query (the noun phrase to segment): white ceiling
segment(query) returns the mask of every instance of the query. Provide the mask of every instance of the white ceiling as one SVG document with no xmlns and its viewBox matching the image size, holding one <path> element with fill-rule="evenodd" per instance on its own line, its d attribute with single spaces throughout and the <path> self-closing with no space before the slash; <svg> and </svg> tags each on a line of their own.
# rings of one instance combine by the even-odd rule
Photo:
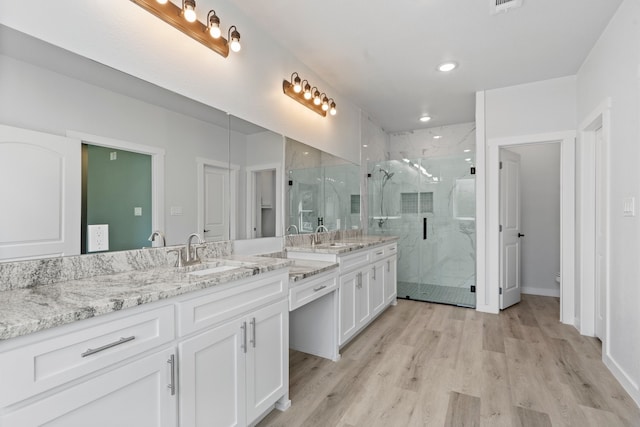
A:
<svg viewBox="0 0 640 427">
<path fill-rule="evenodd" d="M 311 1 L 277 0 L 242 0 L 233 3 L 336 90 L 367 112 L 388 132 L 403 131 L 473 121 L 475 109 L 475 92 L 575 74 L 622 0 L 524 0 L 522 7 L 497 15 L 489 15 L 489 0 L 333 0 Z M 436 71 L 437 64 L 453 59 L 461 65 L 448 75 Z M 432 115 L 432 121 L 423 124 L 417 120 L 423 114 Z M 251 40 L 242 40 L 249 45 Z"/>
</svg>

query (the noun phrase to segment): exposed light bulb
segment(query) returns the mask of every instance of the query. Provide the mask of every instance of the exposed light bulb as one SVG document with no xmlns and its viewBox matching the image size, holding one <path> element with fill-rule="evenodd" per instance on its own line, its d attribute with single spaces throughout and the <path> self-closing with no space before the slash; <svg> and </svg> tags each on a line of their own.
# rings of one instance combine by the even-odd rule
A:
<svg viewBox="0 0 640 427">
<path fill-rule="evenodd" d="M 310 100 L 312 96 L 311 93 L 311 88 L 309 83 L 307 83 L 304 88 L 304 97 L 306 100 Z"/>
<path fill-rule="evenodd" d="M 186 21 L 190 22 L 191 23 L 195 22 L 197 17 L 196 14 L 195 10 L 196 4 L 195 0 L 184 0 L 183 3 L 183 15 Z"/>
<path fill-rule="evenodd" d="M 167 0 L 157 0 L 157 3 L 165 5 L 163 4 L 165 4 L 169 1 Z"/>
<path fill-rule="evenodd" d="M 332 102 L 330 106 L 329 113 L 332 115 L 336 115 L 337 111 L 335 102 Z"/>
<path fill-rule="evenodd" d="M 314 105 L 319 105 L 321 104 L 321 100 L 319 91 L 316 90 L 314 94 L 314 98 L 313 101 Z"/>
<path fill-rule="evenodd" d="M 322 101 L 322 107 L 321 107 L 323 111 L 328 111 L 329 109 L 329 105 L 327 97 L 325 96 Z"/>
<path fill-rule="evenodd" d="M 212 38 L 217 39 L 221 36 L 221 31 L 219 27 L 220 26 L 211 26 L 209 30 L 209 32 Z"/>
<path fill-rule="evenodd" d="M 299 76 L 296 76 L 294 80 L 293 89 L 295 93 L 300 93 L 302 90 L 301 80 Z"/>
<path fill-rule="evenodd" d="M 240 34 L 237 30 L 235 26 L 231 26 L 229 30 L 230 34 L 230 47 L 233 52 L 239 52 L 241 49 L 240 38 Z M 233 29 L 233 31 L 230 30 Z"/>
<path fill-rule="evenodd" d="M 221 36 L 220 21 L 219 17 L 216 14 L 214 10 L 211 10 L 208 15 L 208 30 L 212 38 L 217 39 Z"/>
</svg>

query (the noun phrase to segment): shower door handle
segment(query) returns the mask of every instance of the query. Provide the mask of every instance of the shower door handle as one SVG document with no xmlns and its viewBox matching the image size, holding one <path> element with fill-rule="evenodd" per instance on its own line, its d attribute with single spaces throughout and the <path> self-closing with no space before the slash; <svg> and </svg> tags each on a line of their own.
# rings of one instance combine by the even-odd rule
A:
<svg viewBox="0 0 640 427">
<path fill-rule="evenodd" d="M 423 240 L 426 240 L 428 238 L 427 231 L 427 219 L 425 216 L 423 219 Z"/>
</svg>

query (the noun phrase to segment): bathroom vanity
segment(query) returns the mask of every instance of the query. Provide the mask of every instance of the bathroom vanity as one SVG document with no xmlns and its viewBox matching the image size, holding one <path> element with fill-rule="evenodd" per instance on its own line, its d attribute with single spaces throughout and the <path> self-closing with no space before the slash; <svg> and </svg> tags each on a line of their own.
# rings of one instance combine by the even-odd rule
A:
<svg viewBox="0 0 640 427">
<path fill-rule="evenodd" d="M 287 247 L 286 258 L 232 255 L 230 242 L 205 244 L 203 262 L 183 267 L 171 267 L 174 259 L 170 247 L 0 264 L 0 425 L 180 426 L 208 425 L 214 419 L 217 425 L 251 425 L 275 408 L 282 410 L 289 408 L 289 347 L 338 361 L 341 348 L 389 305 L 395 303 L 395 238 L 364 237 L 309 246 L 303 245 Z"/>
<path fill-rule="evenodd" d="M 202 265 L 212 273 L 198 274 L 198 270 L 177 271 L 174 267 L 158 267 L 148 270 L 130 271 L 0 292 L 1 317 L 0 366 L 0 425 L 12 426 L 47 425 L 80 425 L 193 426 L 214 419 L 221 425 L 249 425 L 275 407 L 285 410 L 290 404 L 288 393 L 288 260 L 253 257 L 226 257 Z M 73 320 L 98 314 L 104 314 L 77 322 Z"/>
</svg>

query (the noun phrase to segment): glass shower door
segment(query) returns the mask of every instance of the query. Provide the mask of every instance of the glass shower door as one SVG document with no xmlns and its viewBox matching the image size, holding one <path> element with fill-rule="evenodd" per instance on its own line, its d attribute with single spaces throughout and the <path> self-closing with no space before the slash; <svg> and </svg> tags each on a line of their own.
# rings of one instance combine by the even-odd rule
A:
<svg viewBox="0 0 640 427">
<path fill-rule="evenodd" d="M 467 153 L 459 156 L 431 158 L 394 160 L 376 163 L 370 167 L 371 179 L 369 183 L 369 210 L 370 214 L 369 229 L 372 234 L 394 235 L 399 236 L 398 253 L 398 297 L 471 307 L 475 307 L 475 293 L 470 292 L 475 283 L 475 180 L 470 168 L 472 159 Z"/>
</svg>

